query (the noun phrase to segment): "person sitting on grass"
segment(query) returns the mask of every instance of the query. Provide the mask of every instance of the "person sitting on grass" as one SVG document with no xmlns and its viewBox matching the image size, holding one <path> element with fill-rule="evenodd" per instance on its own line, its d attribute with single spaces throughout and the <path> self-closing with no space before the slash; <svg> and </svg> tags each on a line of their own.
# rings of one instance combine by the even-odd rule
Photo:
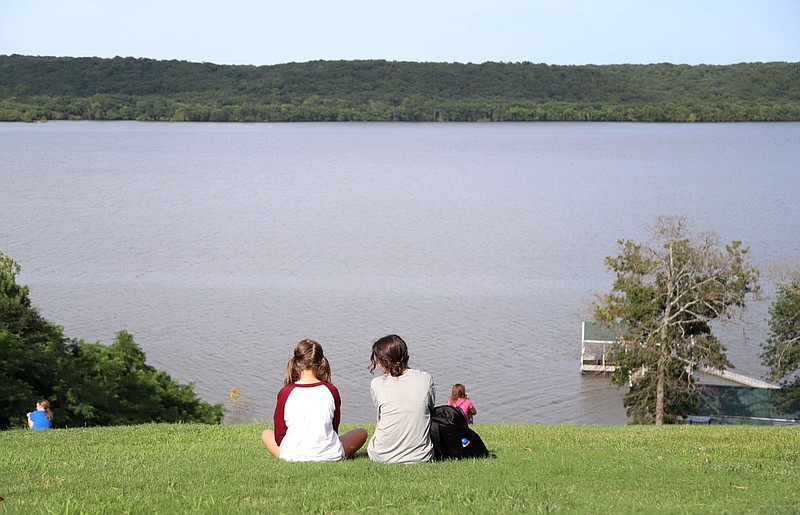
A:
<svg viewBox="0 0 800 515">
<path fill-rule="evenodd" d="M 473 424 L 473 417 L 476 413 L 476 409 L 466 393 L 464 385 L 456 382 L 452 389 L 451 395 L 447 401 L 448 405 L 461 408 L 467 418 L 469 424 Z"/>
<path fill-rule="evenodd" d="M 267 429 L 262 432 L 262 442 L 275 457 L 288 461 L 334 461 L 346 459 L 362 447 L 368 436 L 367 430 L 360 428 L 353 429 L 340 437 L 338 433 L 340 418 L 340 396 L 338 390 L 331 382 L 331 372 L 328 360 L 324 356 L 322 346 L 316 341 L 305 339 L 298 343 L 288 363 L 283 388 L 279 391 L 274 416 L 274 430 Z"/>
<path fill-rule="evenodd" d="M 396 335 L 388 335 L 373 343 L 370 370 L 372 374 L 376 366 L 384 373 L 380 376 L 373 379 L 370 388 L 373 401 L 377 409 L 377 421 L 374 435 L 368 446 L 368 455 L 374 462 L 393 463 L 414 463 L 431 461 L 434 456 L 434 448 L 430 437 L 431 411 L 434 405 L 435 395 L 433 379 L 427 372 L 412 369 L 408 367 L 409 356 L 407 346 L 403 339 Z"/>
<path fill-rule="evenodd" d="M 52 425 L 53 415 L 51 410 L 49 401 L 44 399 L 37 402 L 35 411 L 27 413 L 28 428 L 35 430 L 39 430 L 52 429 Z"/>
</svg>

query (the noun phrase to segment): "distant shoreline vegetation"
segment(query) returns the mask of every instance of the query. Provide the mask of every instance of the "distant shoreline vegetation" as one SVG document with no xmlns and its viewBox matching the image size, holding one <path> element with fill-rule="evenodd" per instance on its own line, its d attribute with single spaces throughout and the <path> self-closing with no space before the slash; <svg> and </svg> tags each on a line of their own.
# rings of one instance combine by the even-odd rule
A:
<svg viewBox="0 0 800 515">
<path fill-rule="evenodd" d="M 800 63 L 773 62 L 724 65 L 633 64 L 564 66 L 528 63 L 488 63 L 476 64 L 397 62 L 378 60 L 350 61 L 318 61 L 265 66 L 225 65 L 117 57 L 113 59 L 0 55 L 0 121 L 107 120 L 240 122 L 343 121 L 481 122 L 487 121 L 745 122 L 750 121 L 800 121 Z"/>
</svg>

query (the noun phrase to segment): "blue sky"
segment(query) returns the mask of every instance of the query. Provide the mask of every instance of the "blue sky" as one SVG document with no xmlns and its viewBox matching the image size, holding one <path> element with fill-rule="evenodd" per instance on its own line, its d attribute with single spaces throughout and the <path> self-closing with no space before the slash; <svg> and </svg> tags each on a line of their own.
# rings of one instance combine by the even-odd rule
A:
<svg viewBox="0 0 800 515">
<path fill-rule="evenodd" d="M 717 64 L 763 61 L 800 61 L 800 0 L 451 0 L 355 1 L 283 0 L 0 0 L 0 54 L 115 57 L 125 56 L 235 64 L 272 64 L 318 60 L 383 59 L 401 61 L 454 62 L 519 61 L 554 64 L 674 63 Z"/>
</svg>

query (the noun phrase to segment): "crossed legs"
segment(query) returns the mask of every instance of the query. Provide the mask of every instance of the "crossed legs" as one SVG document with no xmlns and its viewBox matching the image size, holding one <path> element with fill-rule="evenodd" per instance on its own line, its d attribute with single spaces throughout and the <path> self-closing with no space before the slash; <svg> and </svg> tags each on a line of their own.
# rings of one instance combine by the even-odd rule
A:
<svg viewBox="0 0 800 515">
<path fill-rule="evenodd" d="M 340 436 L 340 440 L 344 448 L 344 459 L 348 458 L 360 449 L 364 444 L 368 436 L 368 432 L 363 428 L 356 428 Z M 280 448 L 275 440 L 274 430 L 267 429 L 262 432 L 261 439 L 265 446 L 271 454 L 278 458 L 280 457 Z"/>
</svg>

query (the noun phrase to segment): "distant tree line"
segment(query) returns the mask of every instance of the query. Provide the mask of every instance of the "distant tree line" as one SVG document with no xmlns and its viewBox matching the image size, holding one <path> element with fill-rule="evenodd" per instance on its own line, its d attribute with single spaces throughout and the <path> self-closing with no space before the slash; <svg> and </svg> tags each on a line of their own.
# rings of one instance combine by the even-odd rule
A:
<svg viewBox="0 0 800 515">
<path fill-rule="evenodd" d="M 212 405 L 199 399 L 192 386 L 179 384 L 166 373 L 147 364 L 144 353 L 127 331 L 120 331 L 111 346 L 68 338 L 61 327 L 44 319 L 30 301 L 28 288 L 15 282 L 20 269 L 18 264 L 0 252 L 0 430 L 15 427 L 26 427 L 26 413 L 35 409 L 35 404 L 42 399 L 49 399 L 55 415 L 54 426 L 61 427 L 122 425 L 152 422 L 185 422 L 220 423 L 225 412 L 221 404 Z"/>
<path fill-rule="evenodd" d="M 37 57 L 14 55 L 0 57 L 0 121 L 71 120 L 231 121 L 244 122 L 293 121 L 648 121 L 653 122 L 800 121 L 800 63 L 745 63 L 723 66 L 658 64 L 561 66 L 529 63 L 488 63 L 478 64 L 397 62 L 378 60 L 354 61 L 320 61 L 264 66 L 226 65 L 130 58 L 101 58 Z"/>
</svg>

